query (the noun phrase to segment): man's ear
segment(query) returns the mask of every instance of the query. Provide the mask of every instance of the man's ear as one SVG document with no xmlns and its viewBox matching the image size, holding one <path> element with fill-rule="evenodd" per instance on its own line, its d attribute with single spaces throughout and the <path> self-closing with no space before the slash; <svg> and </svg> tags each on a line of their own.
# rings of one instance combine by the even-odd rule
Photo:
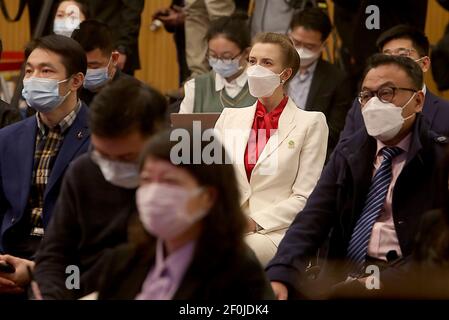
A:
<svg viewBox="0 0 449 320">
<path fill-rule="evenodd" d="M 424 56 L 418 63 L 419 63 L 421 68 L 424 73 L 427 72 L 430 68 L 431 62 L 429 57 L 428 56 Z"/>
<path fill-rule="evenodd" d="M 418 91 L 415 96 L 414 100 L 416 101 L 415 112 L 421 112 L 423 108 L 425 97 L 423 92 L 422 91 Z"/>
<path fill-rule="evenodd" d="M 114 67 L 115 65 L 116 67 L 120 54 L 118 51 L 113 51 L 111 55 L 111 63 Z"/>
<path fill-rule="evenodd" d="M 78 73 L 72 76 L 71 84 L 70 89 L 71 87 L 71 91 L 76 92 L 79 88 L 83 86 L 84 78 L 84 74 L 80 72 L 78 72 Z"/>
</svg>

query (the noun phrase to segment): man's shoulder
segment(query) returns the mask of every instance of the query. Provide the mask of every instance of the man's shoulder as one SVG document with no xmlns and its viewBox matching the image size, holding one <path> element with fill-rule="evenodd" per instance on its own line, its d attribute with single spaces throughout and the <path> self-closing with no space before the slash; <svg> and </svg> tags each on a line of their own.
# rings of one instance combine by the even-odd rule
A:
<svg viewBox="0 0 449 320">
<path fill-rule="evenodd" d="M 27 127 L 32 126 L 36 123 L 36 118 L 33 116 L 27 118 L 15 123 L 0 129 L 0 139 L 7 137 L 9 137 L 16 134 L 20 131 Z M 10 141 L 15 143 L 16 140 L 12 140 L 14 141 Z"/>
</svg>

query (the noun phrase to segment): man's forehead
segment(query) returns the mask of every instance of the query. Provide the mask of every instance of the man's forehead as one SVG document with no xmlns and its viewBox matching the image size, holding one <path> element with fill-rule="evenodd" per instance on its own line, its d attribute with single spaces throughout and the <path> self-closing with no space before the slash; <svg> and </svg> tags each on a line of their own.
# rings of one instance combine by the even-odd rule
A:
<svg viewBox="0 0 449 320">
<path fill-rule="evenodd" d="M 51 64 L 55 66 L 62 66 L 61 57 L 57 54 L 51 51 L 39 48 L 37 48 L 32 51 L 27 60 L 28 65 L 29 64 L 40 64 L 44 63 Z"/>
<path fill-rule="evenodd" d="M 391 64 L 392 65 L 385 65 L 374 68 L 368 71 L 364 79 L 363 83 L 363 87 L 370 88 L 376 88 L 384 84 L 388 83 L 393 84 L 399 87 L 408 85 L 410 81 L 409 80 L 404 70 L 395 65 Z"/>
</svg>

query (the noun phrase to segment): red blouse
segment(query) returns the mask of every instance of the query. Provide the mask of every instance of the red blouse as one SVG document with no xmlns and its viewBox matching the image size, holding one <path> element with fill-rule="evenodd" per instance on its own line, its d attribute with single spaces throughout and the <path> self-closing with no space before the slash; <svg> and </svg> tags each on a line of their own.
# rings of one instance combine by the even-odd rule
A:
<svg viewBox="0 0 449 320">
<path fill-rule="evenodd" d="M 251 132 L 249 137 L 247 146 L 245 151 L 244 160 L 245 168 L 248 180 L 249 182 L 252 171 L 258 159 L 271 135 L 272 131 L 277 130 L 279 119 L 288 101 L 288 96 L 285 96 L 279 104 L 278 106 L 268 113 L 265 107 L 258 99 L 257 103 L 256 110 Z M 265 137 L 258 134 L 263 134 L 263 129 L 265 132 Z"/>
</svg>

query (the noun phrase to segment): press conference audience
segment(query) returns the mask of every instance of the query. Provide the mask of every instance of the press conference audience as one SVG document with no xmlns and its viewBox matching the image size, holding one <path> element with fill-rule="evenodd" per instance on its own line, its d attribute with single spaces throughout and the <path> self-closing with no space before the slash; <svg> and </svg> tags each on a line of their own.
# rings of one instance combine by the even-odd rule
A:
<svg viewBox="0 0 449 320">
<path fill-rule="evenodd" d="M 58 35 L 51 35 L 31 41 L 25 51 L 26 61 L 23 95 L 29 107 L 33 108 L 37 113 L 33 116 L 0 130 L 0 218 L 1 224 L 0 241 L 0 261 L 6 261 L 13 265 L 16 271 L 10 274 L 0 273 L 0 293 L 23 293 L 29 278 L 25 265 L 33 265 L 35 254 L 51 220 L 55 204 L 58 198 L 64 173 L 71 162 L 88 150 L 90 134 L 87 124 L 88 107 L 78 99 L 77 91 L 82 85 L 87 66 L 85 53 L 77 42 L 67 37 Z"/>
<path fill-rule="evenodd" d="M 78 159 L 69 168 L 63 182 L 59 200 L 54 210 L 54 218 L 48 227 L 46 235 L 36 256 L 35 278 L 45 299 L 76 299 L 96 290 L 98 277 L 102 272 L 102 258 L 109 249 L 127 241 L 127 222 L 135 212 L 135 190 L 139 183 L 138 156 L 145 141 L 160 129 L 165 112 L 166 104 L 165 98 L 157 91 L 144 85 L 135 78 L 118 79 L 102 90 L 95 98 L 90 108 L 89 124 L 92 134 L 92 142 L 90 151 Z M 69 264 L 80 267 L 80 290 L 69 290 L 66 286 L 66 268 Z"/>
<path fill-rule="evenodd" d="M 106 260 L 98 299 L 175 300 L 218 301 L 231 299 L 238 301 L 250 301 L 275 298 L 261 266 L 254 254 L 245 244 L 243 235 L 247 224 L 246 219 L 239 205 L 239 194 L 236 178 L 232 164 L 225 164 L 226 153 L 220 143 L 214 140 L 214 150 L 221 150 L 220 156 L 215 156 L 212 163 L 208 162 L 204 156 L 198 161 L 194 162 L 196 156 L 190 151 L 201 137 L 201 133 L 195 135 L 193 131 L 187 132 L 187 138 L 179 136 L 176 130 L 159 133 L 151 139 L 142 152 L 140 163 L 140 185 L 136 193 L 136 202 L 139 218 L 138 227 L 134 227 L 131 242 L 115 249 Z M 180 152 L 179 159 L 173 157 L 172 150 L 178 143 L 184 147 Z M 209 141 L 201 141 L 199 151 L 203 156 L 207 151 Z"/>
<path fill-rule="evenodd" d="M 185 113 L 220 112 L 225 108 L 238 108 L 252 105 L 257 100 L 249 93 L 246 69 L 248 56 L 251 45 L 251 40 L 245 15 L 237 14 L 230 17 L 225 17 L 214 20 L 211 24 L 206 36 L 208 47 L 208 60 L 212 70 L 204 74 L 198 76 L 188 81 L 184 86 L 185 96 L 180 107 L 179 113 Z"/>
<path fill-rule="evenodd" d="M 114 50 L 111 32 L 108 26 L 101 22 L 94 20 L 87 20 L 82 22 L 79 26 L 73 33 L 71 37 L 81 45 L 86 53 L 87 63 L 87 70 L 83 84 L 83 87 L 80 92 L 80 99 L 89 106 L 97 93 L 105 86 L 109 83 L 114 82 L 123 78 L 129 78 L 132 77 L 122 72 L 117 66 L 120 53 Z"/>
<path fill-rule="evenodd" d="M 326 155 L 328 130 L 323 113 L 305 111 L 299 108 L 285 92 L 291 78 L 299 70 L 300 58 L 291 41 L 286 35 L 271 33 L 262 33 L 255 38 L 249 57 L 249 66 L 247 71 L 250 94 L 259 99 L 252 106 L 244 108 L 225 108 L 217 122 L 215 127 L 225 146 L 230 153 L 236 170 L 239 189 L 241 194 L 240 203 L 247 217 L 247 233 L 246 240 L 264 266 L 272 258 L 288 227 L 295 217 L 303 208 L 321 173 Z"/>
<path fill-rule="evenodd" d="M 437 165 L 444 159 L 447 144 L 436 138 L 421 112 L 424 104 L 423 74 L 419 65 L 407 57 L 379 54 L 372 57 L 368 62 L 359 96 L 366 130 L 359 130 L 347 139 L 339 143 L 324 170 L 304 209 L 296 217 L 279 246 L 279 250 L 266 269 L 276 295 L 280 299 L 303 297 L 317 289 L 325 291 L 325 280 L 329 286 L 341 283 L 349 285 L 366 280 L 365 268 L 369 265 L 377 265 L 380 269 L 380 282 L 388 282 L 390 277 L 394 277 L 394 266 L 398 259 L 407 259 L 413 251 L 415 234 L 419 229 L 419 220 L 426 211 L 441 207 L 439 192 L 447 188 L 447 183 L 441 183 L 441 175 L 448 172 Z M 327 255 L 317 281 L 307 286 L 306 268 L 309 261 L 329 237 Z M 331 262 L 340 262 L 339 267 L 332 267 Z"/>
</svg>

